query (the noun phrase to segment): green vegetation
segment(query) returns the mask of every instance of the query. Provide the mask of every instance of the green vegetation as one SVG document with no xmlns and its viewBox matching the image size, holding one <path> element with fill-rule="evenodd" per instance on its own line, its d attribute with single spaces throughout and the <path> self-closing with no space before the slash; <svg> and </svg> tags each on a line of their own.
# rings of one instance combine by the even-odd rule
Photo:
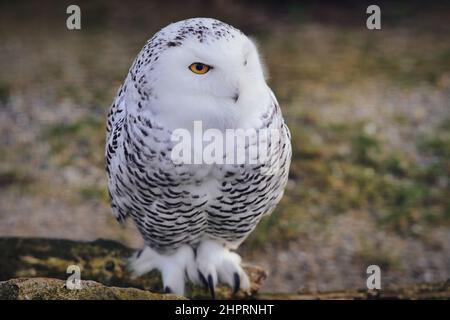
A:
<svg viewBox="0 0 450 320">
<path fill-rule="evenodd" d="M 350 211 L 371 212 L 378 226 L 405 235 L 423 235 L 415 233 L 423 227 L 433 227 L 437 225 L 448 225 L 450 221 L 449 185 L 450 181 L 450 141 L 447 120 L 432 137 L 425 138 L 420 148 L 424 156 L 432 156 L 433 160 L 423 165 L 410 157 L 404 152 L 390 148 L 374 133 L 370 133 L 369 123 L 344 124 L 325 126 L 313 122 L 308 118 L 302 126 L 291 128 L 294 146 L 293 163 L 291 170 L 291 178 L 295 183 L 295 187 L 289 190 L 274 215 L 264 219 L 250 240 L 250 246 L 263 244 L 266 240 L 284 242 L 288 239 L 295 239 L 302 231 L 302 226 L 324 225 L 336 215 L 343 214 Z M 316 211 L 318 206 L 322 214 L 308 216 L 307 212 Z"/>
<path fill-rule="evenodd" d="M 64 166 L 73 164 L 77 162 L 89 161 L 90 164 L 103 169 L 103 150 L 106 133 L 106 129 L 105 120 L 99 116 L 80 120 L 69 123 L 59 123 L 51 126 L 44 130 L 43 138 L 49 142 L 51 149 L 51 154 L 58 164 Z"/>
</svg>

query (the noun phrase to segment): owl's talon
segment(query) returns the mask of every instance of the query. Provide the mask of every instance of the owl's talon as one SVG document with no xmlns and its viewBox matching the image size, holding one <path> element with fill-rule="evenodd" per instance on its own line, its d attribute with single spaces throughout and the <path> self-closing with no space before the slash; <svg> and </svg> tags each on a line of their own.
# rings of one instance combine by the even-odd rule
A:
<svg viewBox="0 0 450 320">
<path fill-rule="evenodd" d="M 208 286 L 207 287 L 211 293 L 218 282 L 226 284 L 231 288 L 234 295 L 240 290 L 247 291 L 250 289 L 250 283 L 248 277 L 240 264 L 241 262 L 239 255 L 231 251 L 220 243 L 213 240 L 204 240 L 197 248 L 196 264 L 199 271 L 199 275 L 208 275 L 207 282 Z"/>
<path fill-rule="evenodd" d="M 199 277 L 205 289 L 208 289 L 208 283 L 205 277 L 201 271 L 199 269 L 198 271 Z"/>
<path fill-rule="evenodd" d="M 183 246 L 170 253 L 161 253 L 147 246 L 139 254 L 135 254 L 130 260 L 128 266 L 131 270 L 134 277 L 142 275 L 153 270 L 157 270 L 161 272 L 164 291 L 167 293 L 173 293 L 179 295 L 184 295 L 186 276 L 186 272 L 191 280 L 196 280 L 191 278 L 195 271 L 195 260 L 194 253 L 191 247 L 187 246 Z"/>
<path fill-rule="evenodd" d="M 214 287 L 215 287 L 212 275 L 210 275 L 212 274 L 208 275 L 208 286 L 212 299 L 215 299 L 215 291 Z"/>
<path fill-rule="evenodd" d="M 233 291 L 233 295 L 236 295 L 240 288 L 240 277 L 238 273 L 236 271 L 233 276 L 234 278 L 234 284 Z"/>
</svg>

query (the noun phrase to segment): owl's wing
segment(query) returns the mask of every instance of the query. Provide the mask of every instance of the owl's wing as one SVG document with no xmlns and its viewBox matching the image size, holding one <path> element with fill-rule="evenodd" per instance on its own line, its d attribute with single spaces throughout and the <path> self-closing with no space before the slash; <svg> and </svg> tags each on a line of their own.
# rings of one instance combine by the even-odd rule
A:
<svg viewBox="0 0 450 320">
<path fill-rule="evenodd" d="M 123 84 L 119 89 L 108 114 L 107 119 L 107 128 L 105 154 L 106 168 L 108 176 L 108 191 L 113 215 L 119 222 L 123 222 L 129 212 L 124 211 L 120 203 L 121 200 L 116 191 L 118 180 L 116 172 L 122 169 L 120 167 L 123 143 L 123 127 L 126 117 L 126 112 L 124 94 L 125 89 Z"/>
<path fill-rule="evenodd" d="M 279 167 L 276 173 L 268 182 L 269 186 L 273 191 L 272 196 L 269 202 L 268 208 L 264 215 L 270 214 L 281 199 L 284 193 L 284 190 L 288 180 L 289 171 L 292 153 L 291 140 L 291 134 L 282 114 L 280 106 L 273 91 L 269 88 L 273 103 L 275 107 L 275 115 L 270 127 L 280 130 L 280 136 L 279 138 L 277 152 L 272 155 L 272 161 L 274 156 Z"/>
<path fill-rule="evenodd" d="M 286 134 L 287 139 L 289 143 L 289 147 L 290 147 L 291 135 L 290 130 L 286 124 L 283 117 L 281 115 L 281 109 L 277 99 L 270 87 L 268 87 L 272 100 L 274 104 L 280 113 L 282 123 L 284 131 Z M 291 153 L 289 153 L 289 160 L 292 152 L 292 151 L 293 150 L 287 150 Z"/>
</svg>

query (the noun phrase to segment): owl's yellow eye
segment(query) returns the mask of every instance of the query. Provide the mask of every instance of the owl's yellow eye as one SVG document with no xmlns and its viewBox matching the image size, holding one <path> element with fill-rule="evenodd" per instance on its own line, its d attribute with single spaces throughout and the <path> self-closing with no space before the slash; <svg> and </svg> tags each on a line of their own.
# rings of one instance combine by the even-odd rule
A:
<svg viewBox="0 0 450 320">
<path fill-rule="evenodd" d="M 193 72 L 197 74 L 204 74 L 208 72 L 211 68 L 211 67 L 205 64 L 197 62 L 193 63 L 189 66 L 189 69 Z"/>
</svg>

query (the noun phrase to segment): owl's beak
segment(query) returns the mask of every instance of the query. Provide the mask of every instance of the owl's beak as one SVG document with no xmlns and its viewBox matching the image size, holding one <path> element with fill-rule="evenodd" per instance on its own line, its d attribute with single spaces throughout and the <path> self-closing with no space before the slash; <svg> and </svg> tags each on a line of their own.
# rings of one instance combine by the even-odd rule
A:
<svg viewBox="0 0 450 320">
<path fill-rule="evenodd" d="M 233 98 L 235 103 L 237 103 L 238 100 L 240 95 L 238 90 L 234 95 Z"/>
</svg>

